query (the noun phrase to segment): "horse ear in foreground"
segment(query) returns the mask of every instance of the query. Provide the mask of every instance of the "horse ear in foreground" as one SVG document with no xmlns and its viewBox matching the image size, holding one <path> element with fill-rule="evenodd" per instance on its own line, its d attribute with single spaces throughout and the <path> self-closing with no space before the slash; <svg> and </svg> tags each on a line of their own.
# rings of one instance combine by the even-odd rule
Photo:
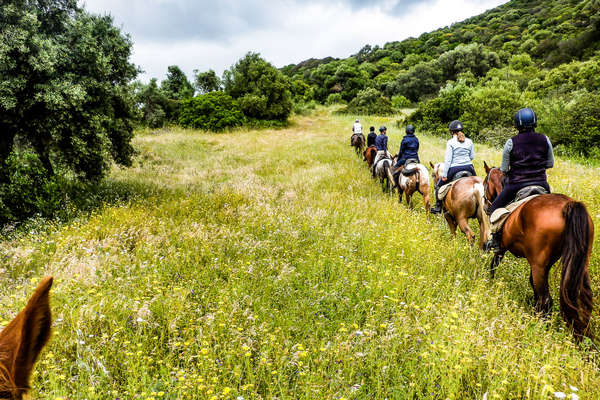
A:
<svg viewBox="0 0 600 400">
<path fill-rule="evenodd" d="M 525 257 L 530 265 L 530 283 L 534 292 L 535 310 L 549 316 L 552 310 L 553 301 L 549 289 L 548 278 L 551 267 L 560 258 L 562 262 L 562 271 L 560 285 L 560 307 L 563 318 L 574 334 L 577 340 L 581 340 L 583 336 L 591 336 L 588 329 L 593 307 L 593 297 L 588 270 L 594 235 L 594 227 L 593 222 L 584 204 L 562 194 L 544 194 L 533 198 L 515 209 L 508 217 L 504 223 L 502 230 L 501 248 L 495 254 L 490 265 L 492 278 L 498 265 L 507 250 L 517 257 Z M 487 201 L 492 201 L 494 197 L 492 193 L 498 192 L 502 189 L 494 186 L 500 185 L 501 179 L 490 179 L 495 175 L 501 174 L 497 168 L 491 168 L 486 180 L 485 190 Z"/>
<path fill-rule="evenodd" d="M 38 286 L 25 307 L 0 333 L 0 398 L 17 400 L 22 399 L 24 394 L 29 390 L 29 380 L 34 365 L 42 349 L 50 338 L 51 322 L 51 313 L 49 305 L 49 293 L 53 280 L 52 276 L 43 280 Z"/>
</svg>

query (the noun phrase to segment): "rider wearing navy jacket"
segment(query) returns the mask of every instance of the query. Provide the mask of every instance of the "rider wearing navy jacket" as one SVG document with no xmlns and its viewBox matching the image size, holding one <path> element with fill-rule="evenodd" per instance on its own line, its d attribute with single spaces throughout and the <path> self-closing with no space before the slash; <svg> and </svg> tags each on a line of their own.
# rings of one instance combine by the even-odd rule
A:
<svg viewBox="0 0 600 400">
<path fill-rule="evenodd" d="M 402 140 L 398 155 L 398 160 L 395 166 L 396 170 L 405 164 L 406 160 L 413 159 L 420 163 L 418 155 L 419 146 L 419 142 L 415 134 L 415 127 L 412 125 L 406 125 L 406 134 Z"/>
<path fill-rule="evenodd" d="M 373 126 L 370 127 L 370 132 L 367 137 L 367 147 L 370 147 L 375 145 L 375 141 L 377 137 L 377 136 L 375 132 L 375 127 Z"/>
<path fill-rule="evenodd" d="M 554 167 L 554 158 L 552 144 L 547 136 L 534 132 L 537 125 L 537 116 L 531 108 L 522 108 L 515 115 L 515 126 L 520 132 L 507 141 L 504 147 L 502 162 L 500 169 L 508 179 L 502 191 L 493 202 L 488 210 L 490 215 L 497 209 L 505 206 L 514 199 L 518 191 L 525 187 L 534 185 L 543 187 L 550 193 L 550 188 L 547 182 L 546 169 Z M 500 244 L 500 233 L 493 235 L 490 245 L 493 248 L 498 248 Z"/>
</svg>

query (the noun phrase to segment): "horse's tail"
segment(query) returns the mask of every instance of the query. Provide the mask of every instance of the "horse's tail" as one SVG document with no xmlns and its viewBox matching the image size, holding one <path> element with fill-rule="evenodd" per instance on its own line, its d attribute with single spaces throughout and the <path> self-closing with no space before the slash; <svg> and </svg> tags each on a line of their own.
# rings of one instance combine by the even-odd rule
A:
<svg viewBox="0 0 600 400">
<path fill-rule="evenodd" d="M 476 215 L 477 219 L 482 222 L 484 230 L 485 231 L 481 233 L 482 237 L 487 239 L 491 230 L 490 225 L 490 221 L 488 216 L 484 208 L 484 192 L 485 190 L 483 184 L 479 183 L 475 183 L 473 187 L 473 192 L 475 200 L 477 206 Z"/>
<path fill-rule="evenodd" d="M 387 160 L 384 163 L 384 169 L 389 182 L 390 190 L 392 190 L 395 185 L 394 184 L 394 179 L 392 174 L 391 173 L 391 169 L 390 164 L 391 166 L 391 161 Z"/>
<path fill-rule="evenodd" d="M 565 228 L 562 239 L 562 273 L 560 289 L 560 298 L 561 312 L 566 323 L 572 328 L 577 339 L 581 339 L 583 335 L 590 336 L 587 330 L 593 307 L 593 296 L 590 285 L 590 279 L 588 273 L 588 263 L 592 248 L 593 228 L 590 217 L 584 204 L 576 201 L 570 201 L 563 207 L 563 216 L 565 220 Z"/>
</svg>

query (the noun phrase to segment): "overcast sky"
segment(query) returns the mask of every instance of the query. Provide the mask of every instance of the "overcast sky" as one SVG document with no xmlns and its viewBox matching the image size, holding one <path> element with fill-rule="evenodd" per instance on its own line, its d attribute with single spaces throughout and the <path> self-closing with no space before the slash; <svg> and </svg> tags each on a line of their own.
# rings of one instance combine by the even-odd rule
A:
<svg viewBox="0 0 600 400">
<path fill-rule="evenodd" d="M 356 53 L 366 44 L 382 46 L 387 42 L 400 40 L 458 22 L 506 2 L 506 0 L 246 0 L 80 0 L 87 10 L 96 13 L 113 15 L 116 24 L 132 37 L 134 44 L 133 62 L 145 71 L 140 77 L 144 82 L 153 77 L 164 79 L 169 65 L 177 65 L 192 79 L 194 70 L 214 69 L 219 75 L 249 51 L 257 52 L 277 67 L 299 62 L 312 57 L 321 58 L 329 56 L 344 58 Z"/>
</svg>

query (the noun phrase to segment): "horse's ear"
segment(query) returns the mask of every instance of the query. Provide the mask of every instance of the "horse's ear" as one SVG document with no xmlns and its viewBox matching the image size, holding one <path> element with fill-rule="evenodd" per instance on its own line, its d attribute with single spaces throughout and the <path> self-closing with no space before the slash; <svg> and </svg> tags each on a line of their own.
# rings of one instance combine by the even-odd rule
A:
<svg viewBox="0 0 600 400">
<path fill-rule="evenodd" d="M 436 169 L 435 168 L 434 164 L 430 161 L 429 163 L 432 169 Z"/>
<path fill-rule="evenodd" d="M 13 386 L 12 390 L 20 394 L 24 393 L 29 387 L 29 379 L 34 365 L 42 349 L 49 339 L 51 326 L 51 313 L 49 305 L 49 292 L 53 281 L 53 277 L 46 277 L 38 286 L 25 307 L 0 333 L 0 373 L 10 375 L 5 377 L 9 382 L 0 382 L 2 384 Z"/>
<path fill-rule="evenodd" d="M 487 175 L 491 169 L 487 164 L 485 160 L 484 161 L 484 166 L 486 173 Z"/>
</svg>

